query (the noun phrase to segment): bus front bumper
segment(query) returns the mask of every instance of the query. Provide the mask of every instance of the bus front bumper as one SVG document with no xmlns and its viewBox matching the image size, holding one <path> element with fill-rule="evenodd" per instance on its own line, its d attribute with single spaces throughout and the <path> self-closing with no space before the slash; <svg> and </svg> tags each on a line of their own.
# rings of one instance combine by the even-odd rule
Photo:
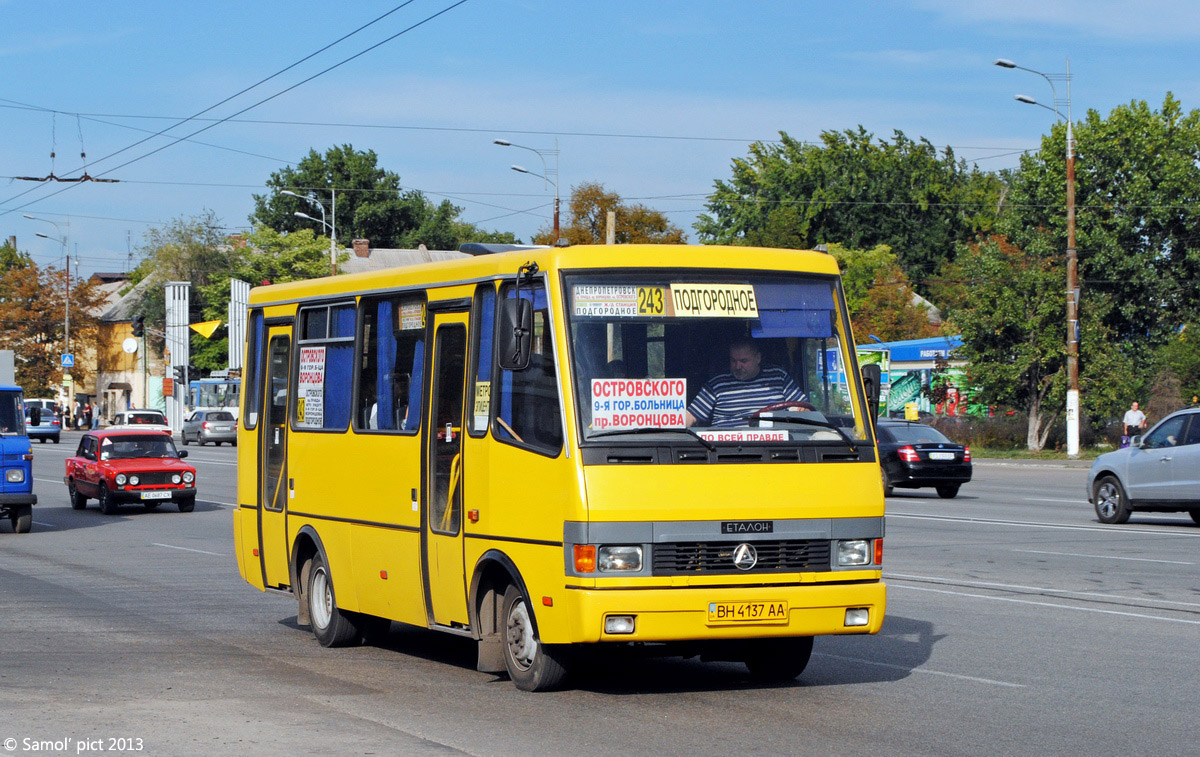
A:
<svg viewBox="0 0 1200 757">
<path fill-rule="evenodd" d="M 751 590 L 741 587 L 685 587 L 642 589 L 571 589 L 573 612 L 570 642 L 653 642 L 877 633 L 882 626 L 886 605 L 886 585 L 883 580 L 835 584 L 767 585 Z M 606 627 L 630 632 L 610 633 Z"/>
</svg>

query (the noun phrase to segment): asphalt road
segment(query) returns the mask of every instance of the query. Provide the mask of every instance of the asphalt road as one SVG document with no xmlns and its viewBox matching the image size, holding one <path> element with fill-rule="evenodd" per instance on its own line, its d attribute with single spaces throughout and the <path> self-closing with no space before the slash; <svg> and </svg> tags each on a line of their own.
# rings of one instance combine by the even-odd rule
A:
<svg viewBox="0 0 1200 757">
<path fill-rule="evenodd" d="M 114 517 L 69 508 L 61 467 L 79 435 L 66 434 L 62 445 L 35 445 L 34 532 L 19 536 L 0 526 L 0 754 L 44 753 L 241 754 L 657 754 L 875 754 L 880 755 L 1195 754 L 1194 719 L 1200 688 L 1195 651 L 1200 632 L 1200 529 L 1185 515 L 1137 515 L 1125 526 L 1101 526 L 1083 496 L 1086 469 L 978 463 L 974 480 L 952 501 L 923 490 L 889 497 L 885 563 L 890 605 L 882 634 L 818 639 L 810 668 L 792 685 L 767 687 L 750 684 L 739 665 L 607 656 L 578 675 L 571 690 L 548 694 L 523 694 L 502 677 L 475 672 L 472 643 L 396 624 L 384 645 L 327 651 L 295 623 L 294 600 L 253 590 L 238 577 L 232 553 L 233 448 L 188 448 L 199 471 L 199 501 L 193 514 L 126 506 Z"/>
</svg>

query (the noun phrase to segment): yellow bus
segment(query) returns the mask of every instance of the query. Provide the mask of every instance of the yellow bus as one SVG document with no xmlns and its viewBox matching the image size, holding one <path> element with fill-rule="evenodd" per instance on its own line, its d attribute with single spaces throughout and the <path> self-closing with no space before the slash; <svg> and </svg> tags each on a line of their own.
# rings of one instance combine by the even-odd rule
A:
<svg viewBox="0 0 1200 757">
<path fill-rule="evenodd" d="M 756 679 L 792 679 L 805 670 L 816 634 L 876 634 L 883 621 L 887 593 L 882 578 L 884 496 L 871 419 L 871 391 L 857 369 L 837 263 L 822 252 L 738 247 L 625 245 L 503 249 L 468 244 L 462 259 L 252 289 L 238 437 L 238 500 L 233 529 L 239 573 L 258 589 L 290 591 L 299 601 L 298 617 L 325 647 L 359 643 L 398 622 L 475 639 L 480 672 L 506 673 L 521 690 L 561 687 L 573 661 L 600 645 L 626 645 L 647 652 L 743 662 Z"/>
</svg>

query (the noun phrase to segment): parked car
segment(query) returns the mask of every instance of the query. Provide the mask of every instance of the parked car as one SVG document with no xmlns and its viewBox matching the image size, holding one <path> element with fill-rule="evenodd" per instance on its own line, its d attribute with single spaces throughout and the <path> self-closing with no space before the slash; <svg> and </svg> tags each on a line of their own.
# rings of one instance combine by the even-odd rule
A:
<svg viewBox="0 0 1200 757">
<path fill-rule="evenodd" d="M 102 513 L 113 514 L 120 503 L 137 502 L 152 510 L 164 502 L 175 502 L 180 512 L 190 512 L 194 510 L 196 493 L 196 469 L 184 461 L 188 451 L 177 451 L 170 434 L 155 430 L 145 431 L 126 427 L 85 432 L 75 453 L 65 461 L 65 478 L 72 507 L 77 510 L 85 508 L 89 499 L 97 499 Z"/>
<path fill-rule="evenodd" d="M 184 421 L 181 431 L 181 437 L 183 445 L 188 445 L 193 439 L 201 445 L 211 442 L 218 446 L 224 442 L 236 446 L 237 432 L 236 418 L 230 411 L 210 410 L 197 410 Z"/>
<path fill-rule="evenodd" d="M 133 428 L 144 431 L 156 430 L 170 432 L 169 424 L 166 417 L 161 411 L 152 409 L 131 409 L 123 411 L 116 413 L 109 428 Z"/>
<path fill-rule="evenodd" d="M 1200 409 L 1180 410 L 1164 418 L 1145 435 L 1133 437 L 1130 447 L 1100 455 L 1094 462 L 1088 476 L 1087 494 L 1100 522 L 1108 524 L 1124 524 L 1135 511 L 1162 512 L 1187 511 L 1195 523 L 1200 523 Z"/>
<path fill-rule="evenodd" d="M 880 419 L 876 425 L 877 438 L 886 496 L 891 495 L 894 488 L 911 488 L 934 487 L 941 498 L 955 498 L 962 484 L 971 481 L 972 465 L 969 447 L 955 443 L 935 428 L 919 423 L 885 419 Z"/>
<path fill-rule="evenodd" d="M 59 444 L 61 435 L 61 417 L 52 410 L 43 409 L 37 405 L 32 406 L 27 402 L 25 406 L 26 429 L 30 440 L 37 439 L 44 443 L 49 440 Z M 33 412 L 35 407 L 38 411 L 36 419 Z"/>
</svg>

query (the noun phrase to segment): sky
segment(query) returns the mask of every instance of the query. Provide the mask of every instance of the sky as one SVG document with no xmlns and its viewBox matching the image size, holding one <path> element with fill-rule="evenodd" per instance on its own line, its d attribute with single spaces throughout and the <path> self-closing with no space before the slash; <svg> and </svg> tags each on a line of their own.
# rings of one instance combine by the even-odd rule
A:
<svg viewBox="0 0 1200 757">
<path fill-rule="evenodd" d="M 67 250 L 79 275 L 126 270 L 140 260 L 147 230 L 212 210 L 228 233 L 248 230 L 254 194 L 263 194 L 270 173 L 337 144 L 377 152 L 380 167 L 398 174 L 402 186 L 463 208 L 462 218 L 488 230 L 511 231 L 525 241 L 550 223 L 556 179 L 564 214 L 571 187 L 588 181 L 664 213 L 696 242 L 693 226 L 717 180 L 729 178 L 732 161 L 782 133 L 813 142 L 824 132 L 864 127 L 880 138 L 924 138 L 987 171 L 1015 167 L 1022 151 L 1037 150 L 1056 114 L 1014 101 L 1016 93 L 1053 105 L 1051 85 L 1036 73 L 993 66 L 998 57 L 1053 76 L 1064 115 L 1068 64 L 1073 119 L 1141 99 L 1158 108 L 1169 91 L 1189 110 L 1200 105 L 1200 4 L 1187 0 L 1007 0 L 902 0 L 844 3 L 773 0 L 368 0 L 340 3 L 291 0 L 96 3 L 92 0 L 0 0 L 0 233 L 43 265 L 61 266 Z M 117 182 L 37 183 L 14 177 L 77 177 L 84 173 Z M 550 179 L 511 171 L 513 163 Z"/>
</svg>

